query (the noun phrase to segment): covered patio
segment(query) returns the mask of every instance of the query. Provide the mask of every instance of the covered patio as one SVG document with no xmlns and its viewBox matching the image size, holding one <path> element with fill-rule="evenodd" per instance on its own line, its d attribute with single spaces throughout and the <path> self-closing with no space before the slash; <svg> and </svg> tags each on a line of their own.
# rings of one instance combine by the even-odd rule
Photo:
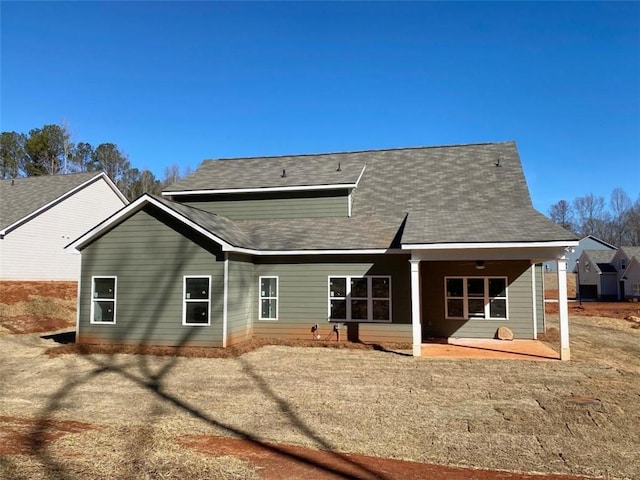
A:
<svg viewBox="0 0 640 480">
<path fill-rule="evenodd" d="M 560 360 L 560 354 L 539 340 L 516 340 L 508 341 L 493 339 L 474 339 L 450 338 L 448 339 L 435 339 L 431 342 L 422 343 L 421 356 L 430 358 L 483 359 L 507 359 L 541 361 L 549 361 Z"/>
</svg>

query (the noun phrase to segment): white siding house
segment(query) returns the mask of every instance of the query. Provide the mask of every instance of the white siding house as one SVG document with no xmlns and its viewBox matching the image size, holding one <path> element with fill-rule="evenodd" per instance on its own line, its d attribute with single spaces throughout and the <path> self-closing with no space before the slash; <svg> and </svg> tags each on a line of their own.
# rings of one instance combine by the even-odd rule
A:
<svg viewBox="0 0 640 480">
<path fill-rule="evenodd" d="M 80 257 L 64 251 L 66 245 L 129 203 L 105 173 L 93 173 L 21 178 L 0 181 L 0 280 L 40 280 L 77 281 L 79 277 Z"/>
</svg>

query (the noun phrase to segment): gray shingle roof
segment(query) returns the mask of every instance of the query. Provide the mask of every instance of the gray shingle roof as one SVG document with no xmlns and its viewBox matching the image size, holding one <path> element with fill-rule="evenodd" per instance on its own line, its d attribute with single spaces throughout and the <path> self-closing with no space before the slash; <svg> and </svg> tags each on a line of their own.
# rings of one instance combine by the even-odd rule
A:
<svg viewBox="0 0 640 480">
<path fill-rule="evenodd" d="M 263 249 L 283 250 L 328 248 L 375 248 L 388 247 L 404 217 L 409 214 L 402 238 L 404 244 L 552 241 L 578 240 L 573 234 L 555 224 L 532 207 L 515 142 L 398 149 L 296 156 L 207 161 L 192 175 L 172 186 L 168 191 L 189 190 L 209 190 L 301 185 L 354 184 L 366 164 L 357 188 L 352 191 L 352 217 L 348 219 L 308 219 L 257 221 L 235 221 L 236 225 L 250 233 L 254 242 Z M 280 178 L 283 167 L 287 173 L 287 179 Z M 336 171 L 339 163 L 342 171 Z"/>
<path fill-rule="evenodd" d="M 338 154 L 289 156 L 254 158 L 205 160 L 196 172 L 168 187 L 166 191 L 217 190 L 224 189 L 248 189 L 282 187 L 296 187 L 326 185 L 352 185 L 356 183 L 364 167 L 367 155 L 363 153 L 346 155 Z"/>
<path fill-rule="evenodd" d="M 611 263 L 616 253 L 616 250 L 586 250 L 582 253 L 596 266 L 598 272 L 607 273 L 611 273 L 617 271 Z"/>
<path fill-rule="evenodd" d="M 640 246 L 621 246 L 620 249 L 630 260 L 634 257 L 640 262 Z"/>
<path fill-rule="evenodd" d="M 102 172 L 91 172 L 74 174 L 31 177 L 0 180 L 0 230 L 3 230 L 48 204 L 63 196 L 70 191 L 95 177 L 99 176 Z"/>
</svg>

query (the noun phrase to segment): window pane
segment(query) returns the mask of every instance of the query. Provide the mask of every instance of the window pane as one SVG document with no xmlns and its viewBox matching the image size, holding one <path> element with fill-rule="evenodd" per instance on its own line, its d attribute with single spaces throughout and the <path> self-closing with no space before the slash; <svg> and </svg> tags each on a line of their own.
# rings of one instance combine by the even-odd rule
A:
<svg viewBox="0 0 640 480">
<path fill-rule="evenodd" d="M 368 320 L 367 307 L 367 300 L 351 300 L 351 320 Z"/>
<path fill-rule="evenodd" d="M 447 279 L 446 283 L 447 287 L 447 297 L 463 297 L 463 280 L 458 278 L 451 279 Z"/>
<path fill-rule="evenodd" d="M 366 298 L 368 295 L 367 283 L 367 278 L 352 278 L 351 281 L 351 297 L 362 298 Z"/>
<path fill-rule="evenodd" d="M 330 317 L 331 319 L 342 320 L 346 320 L 346 300 L 331 300 L 331 308 Z"/>
<path fill-rule="evenodd" d="M 448 317 L 452 317 L 461 318 L 464 316 L 463 305 L 463 299 L 447 299 L 447 309 Z"/>
<path fill-rule="evenodd" d="M 94 301 L 94 322 L 114 322 L 114 309 L 115 303 L 111 301 Z"/>
<path fill-rule="evenodd" d="M 373 300 L 373 320 L 390 320 L 390 302 L 387 300 Z"/>
<path fill-rule="evenodd" d="M 484 297 L 484 278 L 469 278 L 467 281 L 467 290 L 468 296 L 473 297 Z"/>
<path fill-rule="evenodd" d="M 208 323 L 208 302 L 186 302 L 186 311 L 185 322 L 187 323 L 200 324 L 204 323 L 204 324 Z"/>
<path fill-rule="evenodd" d="M 94 278 L 94 298 L 115 299 L 115 278 Z"/>
<path fill-rule="evenodd" d="M 506 311 L 506 300 L 500 299 L 492 299 L 490 302 L 490 318 L 507 318 Z"/>
<path fill-rule="evenodd" d="M 185 299 L 209 299 L 209 278 L 186 278 L 185 295 Z"/>
<path fill-rule="evenodd" d="M 277 278 L 261 278 L 261 297 L 277 297 Z"/>
<path fill-rule="evenodd" d="M 261 318 L 266 319 L 273 319 L 277 318 L 277 300 L 273 299 L 262 299 L 261 302 Z"/>
<path fill-rule="evenodd" d="M 330 280 L 330 297 L 346 297 L 346 278 L 331 277 Z"/>
<path fill-rule="evenodd" d="M 491 278 L 488 280 L 489 284 L 489 296 L 492 298 L 498 297 L 502 297 L 502 298 L 506 297 L 506 280 L 502 278 Z"/>
<path fill-rule="evenodd" d="M 469 315 L 471 317 L 476 317 L 483 318 L 485 317 L 484 304 L 484 299 L 469 299 L 468 303 Z"/>
<path fill-rule="evenodd" d="M 372 294 L 374 298 L 390 298 L 390 278 L 372 278 Z"/>
</svg>

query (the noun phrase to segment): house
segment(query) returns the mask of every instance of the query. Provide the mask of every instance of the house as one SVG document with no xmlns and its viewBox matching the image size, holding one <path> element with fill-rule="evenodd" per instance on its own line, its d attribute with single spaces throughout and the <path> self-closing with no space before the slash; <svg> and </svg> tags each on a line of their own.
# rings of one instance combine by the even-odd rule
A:
<svg viewBox="0 0 640 480">
<path fill-rule="evenodd" d="M 80 257 L 69 255 L 64 248 L 69 242 L 122 208 L 129 203 L 105 173 L 94 172 L 64 175 L 43 176 L 0 180 L 0 280 L 18 280 L 25 281 L 36 280 L 79 281 Z"/>
<path fill-rule="evenodd" d="M 575 270 L 577 274 L 578 294 L 580 299 L 603 300 L 601 301 L 614 300 L 618 299 L 618 272 L 612 263 L 613 258 L 617 254 L 616 250 L 584 250 L 579 258 L 576 262 Z"/>
<path fill-rule="evenodd" d="M 640 298 L 640 246 L 621 246 L 612 259 L 611 263 L 618 271 L 618 298 L 621 300 L 633 298 Z"/>
<path fill-rule="evenodd" d="M 429 337 L 495 338 L 498 327 L 508 326 L 517 338 L 535 338 L 544 327 L 544 316 L 541 261 L 557 260 L 559 285 L 566 284 L 566 251 L 578 244 L 576 237 L 533 209 L 515 142 L 205 161 L 194 173 L 171 186 L 159 197 L 144 195 L 74 241 L 67 247 L 82 254 L 77 336 L 80 343 L 228 346 L 253 337 L 302 338 L 328 334 L 335 327 L 350 339 L 368 342 L 412 342 L 414 355 L 420 355 L 422 342 Z M 560 288 L 561 357 L 569 359 L 566 289 Z"/>
<path fill-rule="evenodd" d="M 579 240 L 578 246 L 567 254 L 567 272 L 575 272 L 576 262 L 585 250 L 595 250 L 616 251 L 616 247 L 592 235 L 588 235 Z M 556 261 L 548 261 L 543 263 L 544 271 L 549 273 L 556 272 Z"/>
</svg>

